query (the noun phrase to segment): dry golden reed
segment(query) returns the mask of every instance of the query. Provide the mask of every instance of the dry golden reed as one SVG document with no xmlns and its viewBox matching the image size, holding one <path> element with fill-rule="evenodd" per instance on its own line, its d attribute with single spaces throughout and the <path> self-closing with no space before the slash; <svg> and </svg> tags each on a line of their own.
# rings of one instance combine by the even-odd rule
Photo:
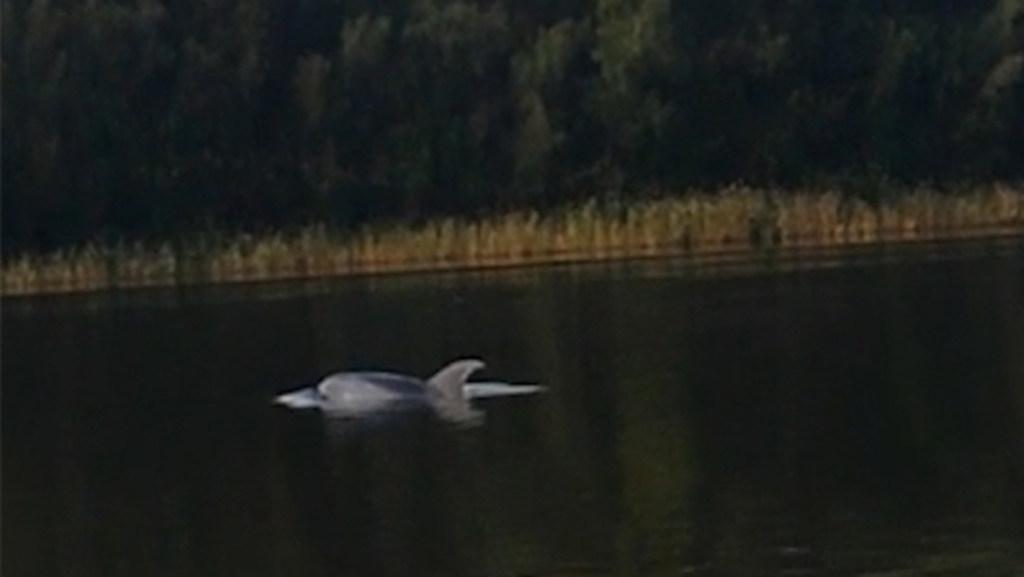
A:
<svg viewBox="0 0 1024 577">
<path fill-rule="evenodd" d="M 106 246 L 91 244 L 75 250 L 17 257 L 3 263 L 3 295 L 19 295 L 99 290 L 119 288 L 237 282 L 467 268 L 480 268 L 665 255 L 705 255 L 727 251 L 749 251 L 767 247 L 831 247 L 985 236 L 996 234 L 1024 234 L 1024 189 L 998 185 L 968 194 L 947 195 L 921 190 L 875 204 L 834 192 L 775 192 L 735 186 L 714 194 L 689 194 L 679 197 L 639 201 L 622 206 L 600 205 L 593 201 L 545 214 L 526 210 L 478 220 L 443 218 L 417 226 L 369 226 L 357 232 L 341 234 L 316 225 L 291 235 L 277 234 L 256 238 L 243 234 L 224 245 L 212 246 L 199 240 L 176 250 L 165 244 L 154 248 L 138 244 Z"/>
</svg>

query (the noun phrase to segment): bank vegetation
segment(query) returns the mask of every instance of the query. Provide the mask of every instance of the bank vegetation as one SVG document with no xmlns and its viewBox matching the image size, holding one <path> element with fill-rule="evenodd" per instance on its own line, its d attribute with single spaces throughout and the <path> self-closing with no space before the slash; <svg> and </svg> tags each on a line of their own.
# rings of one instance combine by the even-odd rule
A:
<svg viewBox="0 0 1024 577">
<path fill-rule="evenodd" d="M 996 186 L 964 194 L 943 194 L 926 190 L 910 191 L 873 203 L 835 192 L 784 192 L 733 187 L 711 194 L 696 193 L 624 203 L 590 201 L 543 213 L 528 209 L 479 219 L 439 218 L 416 224 L 377 224 L 345 233 L 319 224 L 291 232 L 257 236 L 241 234 L 226 239 L 207 234 L 177 243 L 88 244 L 79 248 L 43 254 L 22 254 L 3 262 L 3 295 L 43 294 L 159 286 L 177 286 L 443 270 L 504 267 L 659 256 L 699 257 L 712 260 L 718 255 L 759 252 L 1024 234 L 1024 188 Z"/>
</svg>

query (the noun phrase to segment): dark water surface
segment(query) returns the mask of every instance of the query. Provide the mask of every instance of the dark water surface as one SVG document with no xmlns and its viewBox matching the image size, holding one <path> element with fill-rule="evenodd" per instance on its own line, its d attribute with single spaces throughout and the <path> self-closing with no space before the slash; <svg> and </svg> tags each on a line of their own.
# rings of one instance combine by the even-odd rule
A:
<svg viewBox="0 0 1024 577">
<path fill-rule="evenodd" d="M 1024 575 L 1024 261 L 1019 245 L 957 258 L 872 258 L 824 269 L 697 274 L 672 262 L 115 295 L 3 302 L 3 576 L 177 576 L 378 576 L 797 575 Z M 427 375 L 447 361 L 470 354 L 490 361 L 485 377 L 544 382 L 550 391 L 542 397 L 488 401 L 484 426 L 460 430 L 420 417 L 339 434 L 316 414 L 289 412 L 269 405 L 270 396 L 343 368 L 383 368 Z"/>
</svg>

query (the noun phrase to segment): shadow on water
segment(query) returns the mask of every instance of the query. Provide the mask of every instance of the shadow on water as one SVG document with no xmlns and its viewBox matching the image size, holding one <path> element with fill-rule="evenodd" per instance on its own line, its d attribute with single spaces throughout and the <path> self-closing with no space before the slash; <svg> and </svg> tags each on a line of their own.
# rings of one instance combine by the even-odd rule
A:
<svg viewBox="0 0 1024 577">
<path fill-rule="evenodd" d="M 947 258 L 858 257 L 852 262 L 704 274 L 669 262 L 557 268 L 509 273 L 367 280 L 201 293 L 184 292 L 118 301 L 35 301 L 5 308 L 3 320 L 3 575 L 536 575 L 1018 575 L 1024 560 L 1024 265 L 1019 245 Z M 426 375 L 446 360 L 469 355 L 487 359 L 490 371 L 548 385 L 543 397 L 483 400 L 486 422 L 479 427 L 453 428 L 426 414 L 354 423 L 269 406 L 272 396 L 340 369 L 381 368 Z"/>
</svg>

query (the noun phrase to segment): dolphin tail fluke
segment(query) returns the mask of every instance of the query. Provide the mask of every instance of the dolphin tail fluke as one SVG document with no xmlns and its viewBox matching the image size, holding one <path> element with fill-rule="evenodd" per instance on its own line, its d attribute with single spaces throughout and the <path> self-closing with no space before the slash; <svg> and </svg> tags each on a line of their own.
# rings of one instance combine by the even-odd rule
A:
<svg viewBox="0 0 1024 577">
<path fill-rule="evenodd" d="M 546 391 L 545 387 L 535 384 L 515 384 L 500 382 L 474 382 L 466 384 L 463 391 L 465 398 L 470 399 L 476 399 L 498 397 L 532 395 Z"/>
<path fill-rule="evenodd" d="M 278 395 L 273 398 L 273 403 L 295 409 L 307 409 L 318 408 L 322 406 L 322 398 L 314 387 L 310 387 Z"/>
</svg>

